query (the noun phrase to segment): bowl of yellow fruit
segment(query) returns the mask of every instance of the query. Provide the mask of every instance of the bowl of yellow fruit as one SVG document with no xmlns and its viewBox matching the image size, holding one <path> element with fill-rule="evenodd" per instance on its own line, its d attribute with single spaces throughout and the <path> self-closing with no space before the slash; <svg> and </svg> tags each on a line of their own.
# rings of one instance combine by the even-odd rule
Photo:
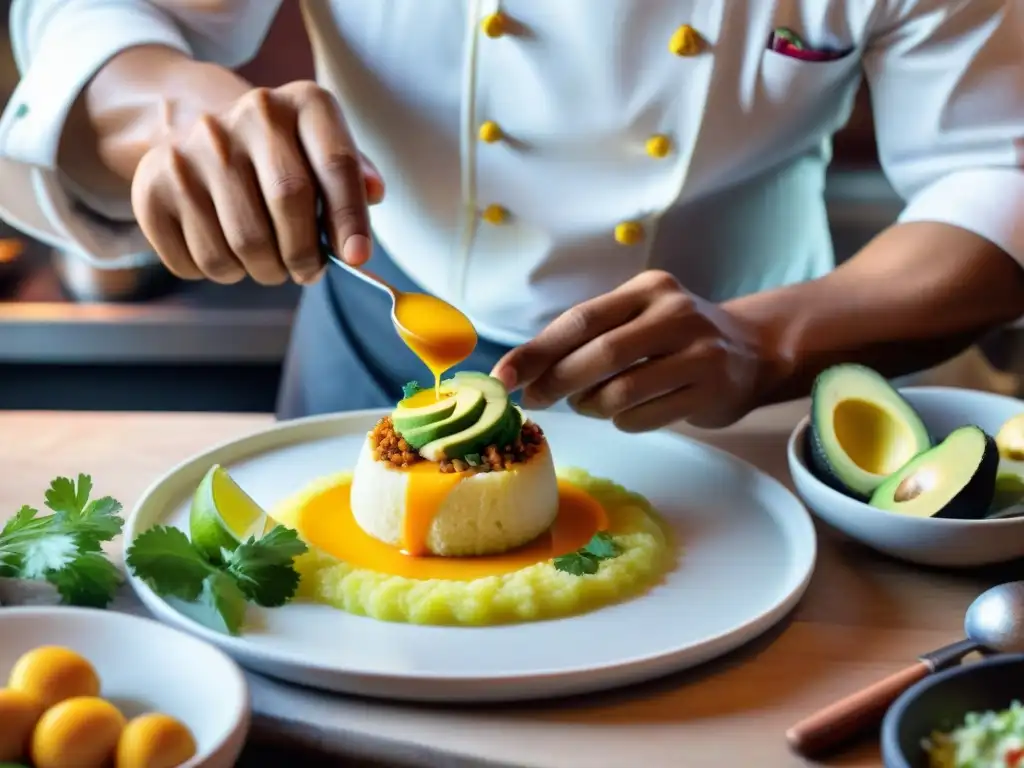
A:
<svg viewBox="0 0 1024 768">
<path fill-rule="evenodd" d="M 243 745 L 250 719 L 247 684 L 238 666 L 220 651 L 196 639 L 151 620 L 117 612 L 63 607 L 0 608 L 0 765 L 41 768 L 226 768 L 235 764 Z"/>
</svg>

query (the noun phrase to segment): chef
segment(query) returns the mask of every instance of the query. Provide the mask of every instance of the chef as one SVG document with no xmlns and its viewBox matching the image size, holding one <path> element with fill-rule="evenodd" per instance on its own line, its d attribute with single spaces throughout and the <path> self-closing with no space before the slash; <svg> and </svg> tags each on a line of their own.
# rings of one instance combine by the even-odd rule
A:
<svg viewBox="0 0 1024 768">
<path fill-rule="evenodd" d="M 386 297 L 324 261 L 317 250 L 319 200 L 332 247 L 350 264 L 364 264 L 403 290 L 427 291 L 448 301 L 470 316 L 482 338 L 465 367 L 494 371 L 536 408 L 566 400 L 576 410 L 637 432 L 682 419 L 706 428 L 727 425 L 759 405 L 805 393 L 817 371 L 838 361 L 860 361 L 892 376 L 921 369 L 958 353 L 984 332 L 1024 314 L 1024 21 L 1021 0 L 310 0 L 301 4 L 316 62 L 317 80 L 258 90 L 231 71 L 255 55 L 281 3 L 270 0 L 13 0 L 10 27 L 22 80 L 0 122 L 0 212 L 10 224 L 99 266 L 125 266 L 151 248 L 178 277 L 235 283 L 247 275 L 263 285 L 292 280 L 305 285 L 278 405 L 281 417 L 393 404 L 405 383 L 426 373 L 391 328 Z M 883 169 L 906 202 L 899 221 L 835 269 L 822 190 L 832 134 L 844 124 L 862 75 L 869 82 Z"/>
</svg>

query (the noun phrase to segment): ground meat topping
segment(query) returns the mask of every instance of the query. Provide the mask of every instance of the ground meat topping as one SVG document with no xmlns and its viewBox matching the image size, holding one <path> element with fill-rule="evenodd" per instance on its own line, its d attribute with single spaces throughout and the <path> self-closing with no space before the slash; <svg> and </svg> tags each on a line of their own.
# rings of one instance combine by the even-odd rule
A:
<svg viewBox="0 0 1024 768">
<path fill-rule="evenodd" d="M 371 446 L 376 460 L 392 464 L 397 467 L 407 467 L 422 460 L 418 452 L 412 449 L 409 445 L 395 430 L 391 417 L 389 416 L 381 419 L 370 433 Z"/>
<path fill-rule="evenodd" d="M 463 459 L 446 460 L 439 463 L 439 470 L 444 473 L 471 471 L 497 471 L 511 469 L 516 463 L 525 462 L 541 450 L 544 440 L 543 430 L 533 422 L 526 421 L 517 439 L 507 446 L 490 445 L 486 447 L 478 457 L 467 457 Z M 479 462 L 475 464 L 470 463 L 469 459 L 475 460 L 479 458 Z"/>
<path fill-rule="evenodd" d="M 511 469 L 516 463 L 525 462 L 541 450 L 544 443 L 544 433 L 538 425 L 526 420 L 517 439 L 507 446 L 489 445 L 477 456 L 469 456 L 463 459 L 445 460 L 438 463 L 439 471 L 445 473 L 473 471 L 497 471 Z M 411 448 L 395 429 L 391 417 L 384 417 L 378 422 L 370 433 L 371 446 L 375 460 L 385 462 L 397 467 L 408 467 L 423 460 L 419 453 Z"/>
</svg>

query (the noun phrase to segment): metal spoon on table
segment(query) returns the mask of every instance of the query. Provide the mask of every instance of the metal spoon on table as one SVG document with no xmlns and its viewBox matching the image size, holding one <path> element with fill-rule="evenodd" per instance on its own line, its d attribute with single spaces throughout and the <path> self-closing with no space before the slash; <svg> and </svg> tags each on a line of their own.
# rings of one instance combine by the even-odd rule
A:
<svg viewBox="0 0 1024 768">
<path fill-rule="evenodd" d="M 974 651 L 991 652 L 1024 652 L 1024 580 L 1006 583 L 987 590 L 974 600 L 966 612 L 965 621 L 966 639 L 922 655 L 914 664 L 801 720 L 786 732 L 787 741 L 793 750 L 806 757 L 816 756 L 829 750 L 865 729 L 878 724 L 893 701 L 913 684 L 931 674 L 959 663 L 965 656 Z"/>
</svg>

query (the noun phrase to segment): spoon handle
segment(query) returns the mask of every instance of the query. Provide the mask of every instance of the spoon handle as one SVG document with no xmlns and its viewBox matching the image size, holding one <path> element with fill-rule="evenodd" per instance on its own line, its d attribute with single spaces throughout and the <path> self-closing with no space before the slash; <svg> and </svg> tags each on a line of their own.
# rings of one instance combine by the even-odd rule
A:
<svg viewBox="0 0 1024 768">
<path fill-rule="evenodd" d="M 912 665 L 820 710 L 792 726 L 786 733 L 787 742 L 794 751 L 806 757 L 820 754 L 836 746 L 841 742 L 867 728 L 878 723 L 891 703 L 904 691 L 916 682 L 929 675 L 933 668 L 928 662 L 919 660 Z"/>
<path fill-rule="evenodd" d="M 331 247 L 326 229 L 321 228 L 319 243 L 320 252 L 324 259 L 342 268 L 367 283 L 389 294 L 393 299 L 397 299 L 400 291 L 389 283 L 368 270 L 350 265 L 335 255 Z"/>
</svg>

